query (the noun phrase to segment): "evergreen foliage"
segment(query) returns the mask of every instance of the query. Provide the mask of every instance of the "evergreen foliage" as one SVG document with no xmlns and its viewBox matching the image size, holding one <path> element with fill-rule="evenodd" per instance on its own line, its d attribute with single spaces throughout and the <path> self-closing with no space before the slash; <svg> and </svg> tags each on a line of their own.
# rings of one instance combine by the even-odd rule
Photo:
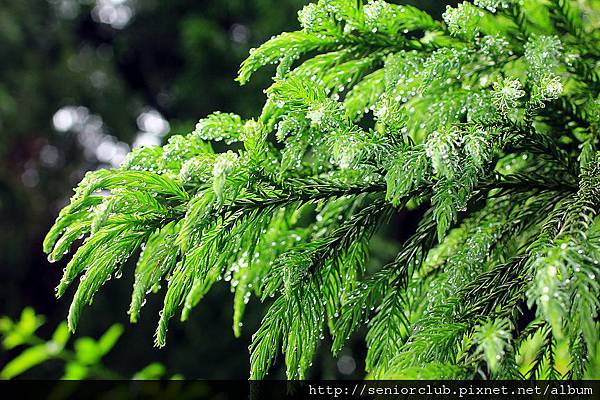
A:
<svg viewBox="0 0 600 400">
<path fill-rule="evenodd" d="M 183 321 L 217 281 L 228 281 L 235 298 L 233 330 L 239 336 L 245 307 L 252 295 L 270 304 L 250 347 L 250 378 L 262 379 L 282 351 L 290 380 L 305 378 L 319 341 L 327 334 L 332 336 L 335 355 L 358 326 L 368 326 L 366 369 L 375 378 L 591 378 L 600 364 L 599 298 L 600 224 L 600 136 L 599 3 L 592 0 L 478 0 L 447 8 L 440 22 L 414 7 L 375 1 L 321 0 L 299 11 L 300 30 L 277 35 L 250 53 L 237 76 L 242 85 L 262 66 L 278 64 L 262 113 L 255 120 L 218 112 L 202 119 L 188 136 L 172 136 L 166 146 L 134 149 L 118 169 L 91 171 L 76 189 L 69 205 L 62 210 L 43 246 L 52 261 L 60 260 L 78 238 L 87 237 L 68 264 L 57 290 L 59 297 L 76 279 L 80 279 L 68 317 L 69 329 L 75 330 L 83 308 L 112 276 L 119 277 L 124 260 L 140 251 L 129 315 L 135 323 L 146 295 L 167 285 L 155 343 L 164 346 L 169 322 L 180 310 Z M 373 272 L 365 269 L 372 236 L 401 208 L 429 207 L 415 232 L 403 245 L 394 261 Z M 213 145 L 220 141 L 229 146 L 226 152 L 215 152 Z"/>
</svg>

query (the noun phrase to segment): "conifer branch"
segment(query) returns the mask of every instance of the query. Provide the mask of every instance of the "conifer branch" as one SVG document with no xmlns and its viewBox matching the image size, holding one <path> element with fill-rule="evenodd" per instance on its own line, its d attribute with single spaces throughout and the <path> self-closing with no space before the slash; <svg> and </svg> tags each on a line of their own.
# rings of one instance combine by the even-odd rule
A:
<svg viewBox="0 0 600 400">
<path fill-rule="evenodd" d="M 375 378 L 580 378 L 589 375 L 599 353 L 600 277 L 600 135 L 596 33 L 587 28 L 580 3 L 566 1 L 475 0 L 448 7 L 440 22 L 413 6 L 390 4 L 381 0 L 318 0 L 299 11 L 300 30 L 277 35 L 252 52 L 240 68 L 238 81 L 243 84 L 264 65 L 278 64 L 261 116 L 246 120 L 233 113 L 216 112 L 200 120 L 191 134 L 171 136 L 164 146 L 134 148 L 118 169 L 89 172 L 45 238 L 44 249 L 51 261 L 58 261 L 78 243 L 56 291 L 60 297 L 80 278 L 67 319 L 74 330 L 83 310 L 104 284 L 127 268 L 125 261 L 140 249 L 129 312 L 131 322 L 137 321 L 148 293 L 165 291 L 155 342 L 165 346 L 169 321 L 179 312 L 184 321 L 215 284 L 229 283 L 234 294 L 233 332 L 240 336 L 246 304 L 254 297 L 268 308 L 250 347 L 250 378 L 263 379 L 282 352 L 289 379 L 305 379 L 326 328 L 333 338 L 332 352 L 337 355 L 353 333 L 366 326 L 366 368 Z M 367 267 L 373 237 L 382 238 L 382 229 L 398 212 L 417 208 L 424 211 L 418 226 L 390 264 Z M 561 360 L 566 342 L 571 361 Z"/>
</svg>

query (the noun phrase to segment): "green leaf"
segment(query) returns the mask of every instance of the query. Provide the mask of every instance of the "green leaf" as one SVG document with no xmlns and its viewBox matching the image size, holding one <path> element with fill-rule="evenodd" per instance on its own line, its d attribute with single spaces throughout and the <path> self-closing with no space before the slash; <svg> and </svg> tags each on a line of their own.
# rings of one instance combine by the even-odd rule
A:
<svg viewBox="0 0 600 400">
<path fill-rule="evenodd" d="M 166 369 L 164 365 L 157 362 L 155 362 L 148 365 L 139 371 L 135 373 L 132 379 L 135 380 L 155 380 L 160 379 L 166 374 Z"/>
<path fill-rule="evenodd" d="M 144 246 L 136 267 L 135 278 L 129 312 L 131 322 L 137 322 L 142 307 L 145 303 L 148 292 L 159 285 L 162 278 L 170 273 L 176 263 L 180 250 L 176 244 L 175 240 L 179 231 L 179 225 L 174 222 L 172 222 L 150 236 Z"/>
<path fill-rule="evenodd" d="M 61 322 L 57 327 L 54 332 L 52 336 L 52 342 L 61 350 L 64 348 L 69 339 L 71 335 L 66 322 Z"/>
<path fill-rule="evenodd" d="M 22 312 L 19 321 L 11 325 L 5 320 L 4 324 L 7 331 L 4 336 L 3 345 L 6 349 L 11 349 L 17 346 L 27 343 L 29 340 L 39 327 L 43 325 L 45 317 L 36 315 L 35 311 L 30 307 L 26 307 Z"/>
<path fill-rule="evenodd" d="M 5 379 L 11 379 L 42 363 L 52 357 L 48 346 L 44 343 L 29 348 L 7 363 L 5 367 L 0 372 L 0 378 Z"/>
<path fill-rule="evenodd" d="M 87 377 L 89 372 L 88 367 L 77 362 L 70 362 L 65 365 L 65 370 L 64 374 L 62 378 L 64 380 L 82 380 Z"/>
<path fill-rule="evenodd" d="M 124 330 L 122 325 L 118 324 L 114 324 L 101 336 L 97 343 L 99 352 L 100 352 L 101 356 L 106 355 L 115 345 L 122 334 Z"/>
<path fill-rule="evenodd" d="M 95 340 L 89 337 L 84 337 L 76 340 L 74 344 L 75 354 L 78 362 L 84 365 L 93 365 L 97 363 L 101 358 L 103 354 L 99 346 Z"/>
</svg>

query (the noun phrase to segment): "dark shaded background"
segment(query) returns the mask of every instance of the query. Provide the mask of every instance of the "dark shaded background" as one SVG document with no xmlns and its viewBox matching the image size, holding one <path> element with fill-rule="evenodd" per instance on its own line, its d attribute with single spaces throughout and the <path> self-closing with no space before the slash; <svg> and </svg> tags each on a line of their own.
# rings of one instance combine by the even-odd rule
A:
<svg viewBox="0 0 600 400">
<path fill-rule="evenodd" d="M 308 1 L 296 0 L 0 0 L 0 315 L 18 316 L 22 307 L 31 306 L 47 317 L 48 323 L 40 332 L 48 334 L 66 315 L 70 298 L 56 300 L 53 295 L 66 261 L 50 265 L 41 250 L 43 237 L 61 207 L 67 203 L 73 188 L 87 170 L 115 166 L 133 145 L 161 144 L 170 134 L 191 132 L 197 119 L 215 110 L 235 112 L 247 117 L 258 114 L 264 101 L 262 90 L 268 85 L 271 70 L 261 71 L 247 86 L 241 87 L 233 80 L 239 65 L 250 49 L 281 31 L 297 29 L 296 11 Z M 115 321 L 127 325 L 126 332 L 115 349 L 105 360 L 108 367 L 128 376 L 153 360 L 163 362 L 171 374 L 180 373 L 189 378 L 244 378 L 248 376 L 248 345 L 262 315 L 260 305 L 250 302 L 243 337 L 235 340 L 231 328 L 231 296 L 222 284 L 212 291 L 185 325 L 173 322 L 166 349 L 153 348 L 153 336 L 162 296 L 151 296 L 137 325 L 128 325 L 126 313 L 133 277 L 126 273 L 121 280 L 107 285 L 82 317 L 77 334 L 97 337 Z M 357 362 L 353 373 L 344 374 L 323 345 L 311 373 L 315 378 L 363 377 L 364 344 L 357 338 L 346 350 L 345 363 Z M 23 377 L 57 378 L 63 370 L 50 362 L 31 371 Z M 439 16 L 447 2 L 430 0 L 413 2 Z M 400 230 L 408 231 L 415 222 L 411 215 L 400 217 L 404 223 Z M 13 354 L 0 352 L 0 366 Z M 281 367 L 270 375 L 283 377 Z M 403 237 L 397 228 L 393 235 Z"/>
</svg>

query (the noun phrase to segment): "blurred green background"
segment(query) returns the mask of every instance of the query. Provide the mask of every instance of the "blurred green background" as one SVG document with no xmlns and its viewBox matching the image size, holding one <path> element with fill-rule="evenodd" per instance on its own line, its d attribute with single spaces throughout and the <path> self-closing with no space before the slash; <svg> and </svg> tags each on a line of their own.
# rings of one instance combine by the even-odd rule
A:
<svg viewBox="0 0 600 400">
<path fill-rule="evenodd" d="M 258 114 L 264 101 L 263 89 L 269 84 L 271 71 L 261 71 L 248 86 L 240 87 L 234 80 L 238 66 L 250 50 L 278 32 L 297 29 L 296 13 L 308 0 L 0 0 L 0 314 L 16 318 L 27 305 L 46 316 L 46 324 L 39 329 L 40 335 L 48 338 L 57 324 L 65 318 L 70 298 L 56 300 L 53 293 L 65 263 L 49 264 L 41 250 L 42 239 L 60 208 L 66 204 L 73 188 L 87 170 L 117 166 L 132 146 L 161 144 L 170 134 L 190 132 L 198 119 L 215 110 L 234 112 L 246 117 Z M 250 302 L 243 338 L 234 339 L 231 328 L 231 296 L 223 285 L 210 293 L 187 324 L 172 323 L 166 349 L 153 348 L 153 335 L 161 302 L 160 296 L 151 296 L 137 325 L 128 325 L 126 313 L 133 276 L 126 273 L 118 282 L 111 281 L 82 318 L 77 335 L 98 337 L 117 321 L 127 328 L 114 349 L 104 359 L 105 366 L 126 378 L 154 360 L 163 363 L 170 374 L 209 379 L 244 378 L 248 377 L 248 345 L 262 315 L 261 306 Z M 364 345 L 356 339 L 339 360 L 333 360 L 324 344 L 311 372 L 314 378 L 363 378 Z M 60 378 L 63 367 L 49 361 L 23 374 L 23 378 Z M 439 17 L 448 1 L 411 1 Z M 20 352 L 17 348 L 0 352 L 0 367 Z M 284 377 L 280 367 L 270 377 Z"/>
</svg>

